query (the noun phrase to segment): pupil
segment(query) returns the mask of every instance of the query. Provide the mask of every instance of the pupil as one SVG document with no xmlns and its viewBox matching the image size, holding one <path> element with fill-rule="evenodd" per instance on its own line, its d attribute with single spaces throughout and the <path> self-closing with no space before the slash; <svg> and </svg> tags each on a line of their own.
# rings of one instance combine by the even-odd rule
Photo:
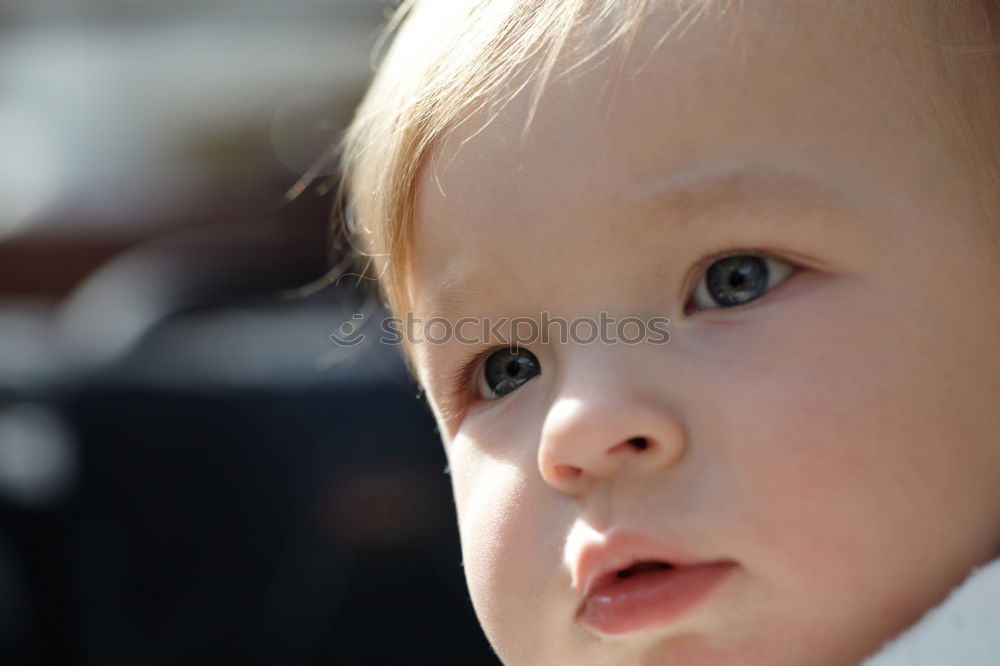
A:
<svg viewBox="0 0 1000 666">
<path fill-rule="evenodd" d="M 760 257 L 752 255 L 734 255 L 720 260 L 711 265 L 706 273 L 707 289 L 712 299 L 722 307 L 742 304 L 761 296 L 768 288 L 768 271 L 766 261 Z"/>
<path fill-rule="evenodd" d="M 508 364 L 506 369 L 508 374 L 512 376 L 516 376 L 519 373 L 521 365 L 517 360 L 511 360 Z"/>
</svg>

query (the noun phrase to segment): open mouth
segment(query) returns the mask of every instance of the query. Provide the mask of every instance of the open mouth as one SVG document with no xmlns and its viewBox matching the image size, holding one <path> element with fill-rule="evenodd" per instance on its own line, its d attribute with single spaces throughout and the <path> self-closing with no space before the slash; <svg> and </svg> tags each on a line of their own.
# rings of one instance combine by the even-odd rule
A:
<svg viewBox="0 0 1000 666">
<path fill-rule="evenodd" d="M 609 572 L 597 579 L 591 587 L 587 590 L 587 594 L 598 592 L 603 592 L 620 587 L 626 581 L 637 578 L 646 578 L 653 574 L 661 574 L 679 568 L 674 565 L 662 560 L 643 560 L 621 569 Z"/>
<path fill-rule="evenodd" d="M 647 561 L 637 563 L 627 568 L 618 571 L 614 576 L 618 579 L 627 579 L 645 573 L 654 571 L 667 570 L 675 568 L 674 566 L 668 563 L 660 561 Z"/>
<path fill-rule="evenodd" d="M 602 576 L 587 590 L 577 615 L 587 625 L 605 635 L 620 635 L 668 625 L 676 621 L 709 595 L 711 591 L 735 567 L 732 562 L 709 562 L 680 566 L 658 560 L 644 560 Z"/>
</svg>

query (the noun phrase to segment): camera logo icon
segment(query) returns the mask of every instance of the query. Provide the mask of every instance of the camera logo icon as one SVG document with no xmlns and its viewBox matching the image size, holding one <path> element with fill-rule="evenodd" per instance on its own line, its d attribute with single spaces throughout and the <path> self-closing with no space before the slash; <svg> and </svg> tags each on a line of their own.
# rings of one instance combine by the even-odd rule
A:
<svg viewBox="0 0 1000 666">
<path fill-rule="evenodd" d="M 364 342 L 367 337 L 364 333 L 360 332 L 361 322 L 364 318 L 364 314 L 357 313 L 352 316 L 352 321 L 346 321 L 339 326 L 337 331 L 330 334 L 329 338 L 336 344 L 343 347 L 354 347 Z"/>
</svg>

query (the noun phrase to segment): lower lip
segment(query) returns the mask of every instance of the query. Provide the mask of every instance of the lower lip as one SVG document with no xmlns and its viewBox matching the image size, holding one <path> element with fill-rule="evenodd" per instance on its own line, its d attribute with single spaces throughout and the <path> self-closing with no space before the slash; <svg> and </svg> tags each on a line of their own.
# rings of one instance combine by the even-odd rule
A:
<svg viewBox="0 0 1000 666">
<path fill-rule="evenodd" d="M 730 572 L 735 566 L 731 561 L 694 566 L 645 572 L 626 579 L 617 579 L 592 592 L 585 600 L 580 613 L 581 619 L 592 628 L 606 635 L 621 635 L 644 630 L 663 627 L 677 621 L 707 596 Z"/>
</svg>

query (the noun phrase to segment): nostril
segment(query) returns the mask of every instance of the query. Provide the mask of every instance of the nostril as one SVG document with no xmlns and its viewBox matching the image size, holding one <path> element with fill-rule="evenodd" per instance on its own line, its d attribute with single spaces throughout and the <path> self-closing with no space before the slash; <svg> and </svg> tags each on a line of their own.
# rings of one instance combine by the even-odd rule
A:
<svg viewBox="0 0 1000 666">
<path fill-rule="evenodd" d="M 649 445 L 647 439 L 644 437 L 634 437 L 628 440 L 628 444 L 634 448 L 641 451 L 647 449 Z"/>
</svg>

